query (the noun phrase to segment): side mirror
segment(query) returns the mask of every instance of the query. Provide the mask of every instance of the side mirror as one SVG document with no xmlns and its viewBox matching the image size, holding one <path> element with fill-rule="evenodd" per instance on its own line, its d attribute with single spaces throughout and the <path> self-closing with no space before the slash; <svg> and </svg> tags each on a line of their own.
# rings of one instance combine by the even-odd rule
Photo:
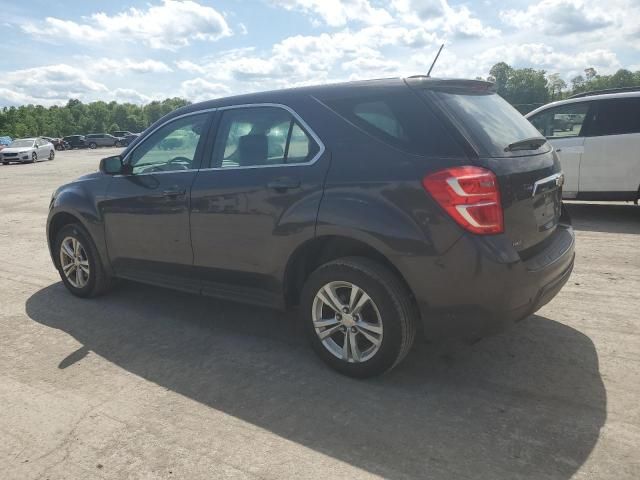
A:
<svg viewBox="0 0 640 480">
<path fill-rule="evenodd" d="M 103 173 L 110 175 L 114 175 L 123 173 L 124 168 L 121 156 L 113 156 L 101 159 L 99 167 L 99 170 Z"/>
</svg>

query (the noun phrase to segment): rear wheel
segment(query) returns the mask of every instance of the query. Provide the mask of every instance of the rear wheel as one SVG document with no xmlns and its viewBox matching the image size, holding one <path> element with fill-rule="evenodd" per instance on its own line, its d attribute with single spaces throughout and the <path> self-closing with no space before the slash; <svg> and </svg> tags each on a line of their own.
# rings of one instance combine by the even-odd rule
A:
<svg viewBox="0 0 640 480">
<path fill-rule="evenodd" d="M 384 266 L 367 258 L 349 257 L 327 263 L 313 272 L 305 284 L 301 304 L 308 335 L 315 351 L 331 367 L 346 375 L 363 378 L 381 374 L 393 368 L 407 355 L 414 341 L 416 326 L 416 314 L 409 292 L 397 276 Z"/>
<path fill-rule="evenodd" d="M 89 145 L 90 150 L 91 149 L 95 149 L 97 148 L 97 144 L 93 142 L 92 141 Z"/>
<path fill-rule="evenodd" d="M 120 141 L 116 141 L 115 143 L 115 147 L 121 147 L 122 145 Z"/>
<path fill-rule="evenodd" d="M 112 279 L 105 271 L 93 242 L 86 230 L 80 224 L 71 224 L 65 226 L 57 233 L 54 245 L 54 254 L 56 258 L 56 266 L 63 282 L 69 291 L 73 294 L 80 297 L 91 297 L 99 295 L 107 291 L 112 283 Z"/>
</svg>

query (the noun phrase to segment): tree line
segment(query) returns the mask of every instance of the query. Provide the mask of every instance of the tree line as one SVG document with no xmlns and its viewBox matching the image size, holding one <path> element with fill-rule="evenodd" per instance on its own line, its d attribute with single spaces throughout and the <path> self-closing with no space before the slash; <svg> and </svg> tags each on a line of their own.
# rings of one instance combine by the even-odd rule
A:
<svg viewBox="0 0 640 480">
<path fill-rule="evenodd" d="M 548 74 L 545 70 L 537 70 L 530 68 L 515 69 L 503 62 L 494 65 L 490 70 L 489 75 L 486 79 L 496 83 L 497 92 L 523 114 L 549 102 L 563 99 L 579 93 L 617 88 L 634 87 L 640 87 L 640 71 L 632 72 L 625 69 L 620 69 L 612 75 L 601 75 L 592 67 L 586 68 L 583 75 L 577 75 L 568 83 L 557 73 Z"/>
<path fill-rule="evenodd" d="M 16 138 L 34 136 L 60 137 L 73 134 L 99 133 L 126 130 L 133 132 L 140 132 L 164 115 L 175 109 L 191 103 L 184 99 L 176 97 L 150 103 L 142 106 L 136 104 L 98 101 L 85 104 L 76 99 L 69 100 L 66 105 L 46 108 L 40 105 L 33 105 L 5 107 L 0 110 L 0 136 L 6 135 Z M 530 68 L 515 69 L 502 61 L 491 68 L 487 80 L 495 82 L 498 93 L 521 112 L 525 113 L 549 102 L 565 98 L 578 93 L 603 89 L 640 86 L 640 71 L 632 72 L 623 68 L 611 75 L 601 75 L 592 67 L 586 68 L 583 75 L 576 76 L 568 83 L 557 73 L 548 74 L 545 70 L 537 70 Z"/>
<path fill-rule="evenodd" d="M 171 98 L 161 101 L 155 101 L 142 106 L 136 104 L 98 101 L 85 104 L 76 99 L 70 99 L 65 106 L 53 106 L 46 108 L 40 105 L 30 105 L 15 107 L 5 107 L 0 110 L 0 136 L 6 135 L 16 138 L 38 136 L 60 137 L 75 134 L 100 133 L 122 130 L 134 132 L 140 132 L 167 113 L 190 103 L 186 100 L 181 98 Z"/>
</svg>

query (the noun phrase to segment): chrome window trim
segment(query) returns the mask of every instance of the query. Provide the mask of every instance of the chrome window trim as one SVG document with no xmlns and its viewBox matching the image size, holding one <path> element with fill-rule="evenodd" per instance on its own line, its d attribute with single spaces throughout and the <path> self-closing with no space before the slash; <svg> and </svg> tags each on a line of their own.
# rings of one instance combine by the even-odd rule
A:
<svg viewBox="0 0 640 480">
<path fill-rule="evenodd" d="M 186 113 L 169 119 L 159 125 L 147 134 L 145 136 L 142 140 L 131 149 L 123 159 L 122 162 L 124 164 L 128 163 L 133 152 L 141 145 L 152 135 L 161 128 L 173 122 L 186 117 L 201 114 L 215 112 L 219 108 L 210 108 Z M 187 169 L 183 170 L 142 173 L 129 175 L 114 175 L 114 177 L 121 177 L 153 175 L 173 173 L 190 172 L 198 171 L 200 169 Z"/>
<path fill-rule="evenodd" d="M 319 148 L 318 152 L 311 160 L 302 163 L 263 165 L 248 166 L 214 167 L 201 168 L 199 171 L 214 171 L 254 169 L 281 167 L 295 167 L 310 166 L 317 162 L 319 158 L 323 155 L 326 149 L 324 144 L 317 134 L 311 128 L 297 112 L 287 105 L 276 103 L 252 103 L 250 104 L 242 104 L 220 107 L 216 110 L 222 111 L 245 108 L 257 108 L 264 107 L 279 108 L 288 112 L 302 127 L 307 134 L 315 141 Z"/>
<path fill-rule="evenodd" d="M 123 164 L 127 163 L 134 151 L 159 129 L 172 122 L 185 117 L 206 113 L 245 108 L 255 108 L 264 107 L 279 108 L 283 109 L 292 115 L 295 120 L 302 126 L 304 130 L 318 145 L 319 149 L 315 156 L 307 162 L 302 163 L 246 166 L 218 167 L 212 167 L 193 169 L 143 173 L 136 174 L 133 176 L 157 175 L 173 173 L 182 173 L 204 171 L 233 170 L 284 167 L 295 167 L 310 166 L 317 162 L 324 153 L 326 149 L 324 144 L 319 137 L 297 112 L 287 105 L 276 103 L 253 103 L 249 104 L 239 104 L 200 110 L 190 112 L 171 118 L 159 125 L 151 131 L 137 144 L 127 154 L 123 159 Z M 132 175 L 119 175 L 113 177 L 126 177 Z"/>
</svg>

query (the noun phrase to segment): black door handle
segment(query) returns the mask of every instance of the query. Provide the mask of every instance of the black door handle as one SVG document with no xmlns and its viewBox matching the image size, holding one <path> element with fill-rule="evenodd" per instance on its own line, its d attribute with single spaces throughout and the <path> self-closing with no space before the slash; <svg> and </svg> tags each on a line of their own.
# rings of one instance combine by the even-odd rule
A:
<svg viewBox="0 0 640 480">
<path fill-rule="evenodd" d="M 168 189 L 163 191 L 162 194 L 165 197 L 177 197 L 184 196 L 186 192 L 186 189 L 180 189 L 177 188 L 173 189 Z"/>
<path fill-rule="evenodd" d="M 290 189 L 295 189 L 300 187 L 300 180 L 291 178 L 280 178 L 271 181 L 267 183 L 267 187 L 271 189 L 275 190 L 279 192 L 283 192 Z"/>
</svg>

